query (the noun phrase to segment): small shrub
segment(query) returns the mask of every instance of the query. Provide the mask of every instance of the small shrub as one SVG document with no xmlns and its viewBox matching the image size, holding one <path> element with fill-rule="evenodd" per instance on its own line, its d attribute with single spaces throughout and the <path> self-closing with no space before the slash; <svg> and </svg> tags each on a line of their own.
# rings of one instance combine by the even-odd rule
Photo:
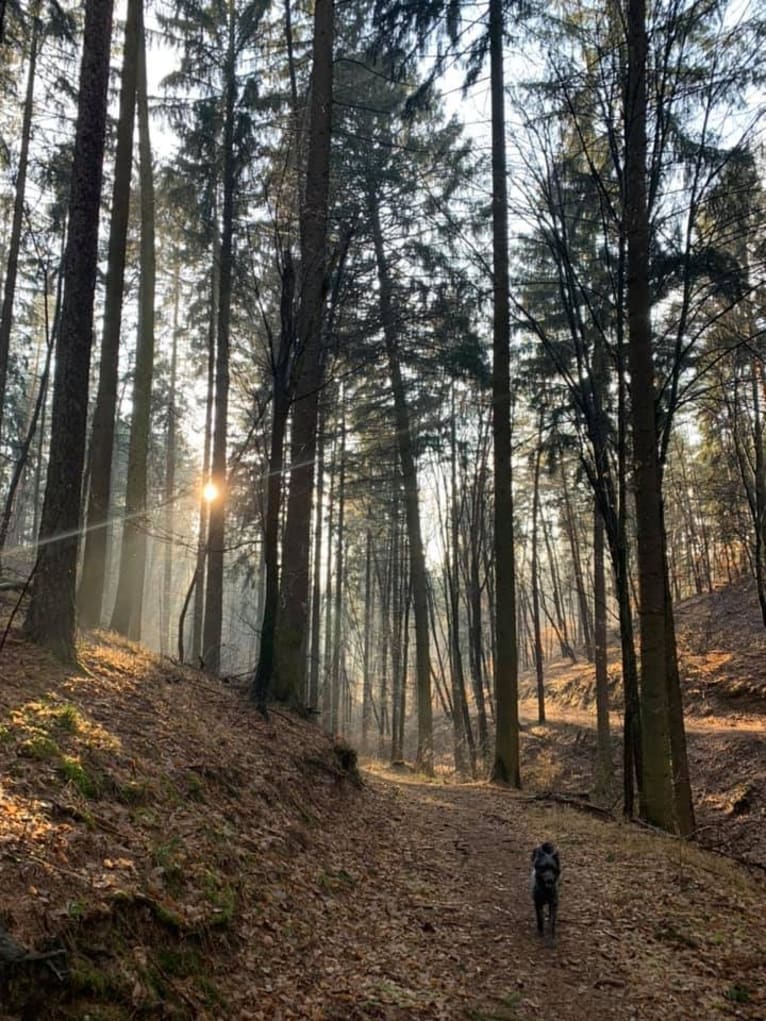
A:
<svg viewBox="0 0 766 1021">
<path fill-rule="evenodd" d="M 52 709 L 50 715 L 55 724 L 61 729 L 69 733 L 75 733 L 80 729 L 81 717 L 80 711 L 73 705 L 69 704 L 65 704 Z"/>
<path fill-rule="evenodd" d="M 193 950 L 165 948 L 158 951 L 156 959 L 158 967 L 167 975 L 182 978 L 188 977 L 198 974 L 202 967 L 201 959 L 198 953 Z"/>
<path fill-rule="evenodd" d="M 73 785 L 85 798 L 92 799 L 98 797 L 99 791 L 99 781 L 85 769 L 79 759 L 69 756 L 63 756 L 57 766 L 57 771 L 64 781 Z"/>
<path fill-rule="evenodd" d="M 19 755 L 39 761 L 44 761 L 52 759 L 59 755 L 59 748 L 55 741 L 46 735 L 42 734 L 37 734 L 25 740 L 19 745 L 18 750 Z"/>
<path fill-rule="evenodd" d="M 333 748 L 334 755 L 338 765 L 342 772 L 346 774 L 357 784 L 361 784 L 361 777 L 358 770 L 358 758 L 356 749 L 344 741 L 336 741 Z"/>
<path fill-rule="evenodd" d="M 750 1003 L 750 990 L 746 986 L 735 983 L 724 992 L 724 997 L 731 1002 L 740 1003 Z"/>
</svg>

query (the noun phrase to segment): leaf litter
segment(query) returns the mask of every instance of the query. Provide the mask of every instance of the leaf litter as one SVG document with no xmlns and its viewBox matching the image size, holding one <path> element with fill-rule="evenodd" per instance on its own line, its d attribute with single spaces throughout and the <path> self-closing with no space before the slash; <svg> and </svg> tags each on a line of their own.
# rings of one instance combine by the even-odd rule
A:
<svg viewBox="0 0 766 1021">
<path fill-rule="evenodd" d="M 760 948 L 766 943 L 766 893 L 762 876 L 696 847 L 487 785 L 434 781 L 368 766 L 359 785 L 332 743 L 316 726 L 280 711 L 263 720 L 239 690 L 161 659 L 112 635 L 100 634 L 81 644 L 82 674 L 71 673 L 15 635 L 0 661 L 0 924 L 18 945 L 30 950 L 66 949 L 70 975 L 5 983 L 5 1018 L 68 1019 L 189 1018 L 212 1019 L 527 1019 L 763 1018 L 766 1014 L 766 970 Z M 537 939 L 527 885 L 531 847 L 548 836 L 560 846 L 564 866 L 558 940 L 554 948 Z"/>
</svg>

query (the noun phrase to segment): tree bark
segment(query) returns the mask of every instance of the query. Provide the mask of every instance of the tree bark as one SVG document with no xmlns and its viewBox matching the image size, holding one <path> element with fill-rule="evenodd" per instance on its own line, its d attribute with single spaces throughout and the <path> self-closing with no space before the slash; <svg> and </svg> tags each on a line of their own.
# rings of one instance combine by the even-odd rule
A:
<svg viewBox="0 0 766 1021">
<path fill-rule="evenodd" d="M 103 330 L 101 342 L 98 389 L 92 425 L 89 459 L 90 474 L 83 560 L 78 596 L 78 609 L 81 624 L 86 627 L 99 627 L 102 620 L 104 588 L 107 562 L 108 528 L 111 505 L 111 481 L 117 399 L 120 333 L 123 298 L 129 212 L 138 65 L 138 29 L 142 0 L 128 0 L 111 208 Z"/>
<path fill-rule="evenodd" d="M 2 433 L 4 407 L 17 274 L 22 232 L 26 191 L 26 182 L 33 111 L 37 61 L 41 42 L 42 29 L 39 13 L 41 0 L 34 0 L 30 12 L 32 31 L 27 76 L 27 83 L 22 122 L 18 170 L 16 176 L 13 212 L 3 293 L 2 310 L 0 314 L 0 438 Z"/>
<path fill-rule="evenodd" d="M 371 220 L 379 286 L 379 298 L 383 333 L 393 396 L 397 443 L 405 496 L 405 513 L 410 556 L 413 607 L 415 623 L 415 643 L 417 686 L 418 732 L 417 768 L 429 775 L 433 772 L 433 747 L 427 575 L 420 519 L 417 475 L 409 414 L 402 375 L 393 308 L 392 284 L 383 242 L 377 196 L 372 188 L 368 192 L 368 208 Z"/>
<path fill-rule="evenodd" d="M 292 424 L 290 481 L 286 521 L 283 565 L 276 635 L 276 665 L 273 694 L 277 701 L 299 704 L 306 690 L 311 513 L 315 463 L 319 391 L 323 376 L 322 327 L 325 292 L 332 98 L 334 19 L 334 0 L 316 0 L 314 12 L 313 66 L 310 106 L 309 140 L 305 200 L 301 215 L 301 283 L 297 327 L 299 353 L 296 365 L 295 401 Z"/>
<path fill-rule="evenodd" d="M 489 23 L 491 76 L 492 150 L 493 290 L 493 371 L 492 375 L 494 466 L 495 595 L 496 639 L 494 666 L 496 709 L 496 735 L 494 760 L 491 776 L 494 781 L 520 787 L 518 696 L 518 643 L 517 639 L 511 455 L 510 327 L 508 260 L 508 212 L 505 137 L 503 50 L 503 0 L 489 0 Z"/>
<path fill-rule="evenodd" d="M 146 514 L 148 453 L 151 425 L 151 395 L 154 366 L 155 336 L 155 293 L 156 273 L 155 250 L 155 203 L 152 158 L 149 129 L 145 39 L 143 28 L 143 11 L 139 10 L 138 18 L 139 48 L 138 56 L 137 103 L 139 139 L 141 226 L 138 335 L 133 393 L 133 414 L 131 422 L 123 530 L 118 585 L 111 623 L 113 629 L 136 641 L 140 640 L 148 540 Z"/>
<path fill-rule="evenodd" d="M 539 496 L 542 450 L 543 411 L 539 415 L 537 446 L 534 463 L 533 482 L 531 561 L 530 571 L 531 575 L 532 617 L 538 715 L 538 724 L 545 724 L 545 702 L 543 652 L 541 634 L 539 566 L 538 549 L 538 525 L 540 500 Z"/>
<path fill-rule="evenodd" d="M 69 203 L 69 228 L 64 271 L 65 283 L 60 331 L 57 338 L 50 453 L 35 572 L 25 624 L 26 635 L 47 647 L 64 662 L 75 663 L 75 600 L 83 470 L 84 466 L 94 293 L 96 283 L 98 230 L 104 149 L 112 19 L 112 0 L 87 0 L 75 144 Z"/>
<path fill-rule="evenodd" d="M 205 669 L 215 674 L 220 670 L 223 614 L 223 601 L 227 456 L 229 375 L 234 223 L 234 208 L 236 176 L 234 125 L 237 88 L 235 61 L 236 35 L 236 19 L 232 9 L 228 14 L 228 46 L 226 59 L 223 140 L 223 186 L 218 289 L 218 311 L 216 347 L 214 425 L 212 444 L 212 467 L 210 480 L 217 490 L 217 496 L 209 504 L 206 552 L 207 566 L 202 647 L 201 657 Z"/>
<path fill-rule="evenodd" d="M 173 318 L 172 327 L 169 394 L 166 429 L 166 446 L 164 492 L 165 510 L 165 545 L 163 563 L 162 621 L 161 634 L 161 651 L 169 651 L 173 646 L 171 623 L 171 605 L 173 594 L 173 538 L 175 526 L 175 510 L 177 411 L 176 400 L 180 291 L 180 253 L 176 253 L 174 272 Z"/>
<path fill-rule="evenodd" d="M 670 832 L 677 828 L 671 770 L 668 695 L 667 601 L 654 378 L 650 316 L 649 261 L 649 225 L 646 182 L 647 50 L 645 0 L 627 0 L 628 77 L 625 98 L 625 202 L 627 249 L 627 301 L 635 489 L 640 603 L 641 651 L 641 700 L 643 747 L 643 784 L 642 813 L 648 822 Z"/>
<path fill-rule="evenodd" d="M 614 774 L 611 750 L 607 661 L 607 623 L 606 584 L 604 562 L 604 524 L 597 501 L 594 501 L 594 652 L 597 728 L 596 793 L 601 800 L 609 801 L 614 781 Z"/>
<path fill-rule="evenodd" d="M 294 337 L 293 320 L 293 308 L 295 289 L 295 274 L 291 256 L 287 250 L 281 274 L 281 320 L 279 349 L 273 356 L 272 368 L 273 390 L 271 435 L 266 486 L 266 499 L 263 550 L 266 574 L 266 583 L 258 663 L 252 682 L 252 696 L 258 705 L 264 706 L 267 701 L 274 669 L 275 635 L 279 597 L 279 526 L 281 511 L 284 461 L 284 442 L 289 410 L 288 365 Z"/>
</svg>

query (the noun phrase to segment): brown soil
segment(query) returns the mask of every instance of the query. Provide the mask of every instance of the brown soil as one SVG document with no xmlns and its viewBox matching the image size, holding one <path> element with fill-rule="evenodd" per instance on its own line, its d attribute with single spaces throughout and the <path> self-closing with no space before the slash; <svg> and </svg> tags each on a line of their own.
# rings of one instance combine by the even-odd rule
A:
<svg viewBox="0 0 766 1021">
<path fill-rule="evenodd" d="M 108 636 L 82 644 L 83 674 L 66 671 L 13 632 L 0 657 L 0 929 L 25 949 L 67 951 L 69 974 L 62 982 L 44 961 L 13 968 L 1 990 L 7 1018 L 121 1020 L 130 1018 L 273 1019 L 592 1019 L 763 1018 L 766 1014 L 766 886 L 762 874 L 689 845 L 549 802 L 479 784 L 425 781 L 409 773 L 367 772 L 359 786 L 342 747 L 334 746 L 316 727 L 284 713 L 263 720 L 237 691 Z M 559 933 L 555 948 L 538 939 L 527 884 L 531 848 L 546 836 L 556 839 L 565 862 Z M 525 734 L 525 762 L 530 778 L 545 765 L 530 749 L 544 737 Z"/>
</svg>

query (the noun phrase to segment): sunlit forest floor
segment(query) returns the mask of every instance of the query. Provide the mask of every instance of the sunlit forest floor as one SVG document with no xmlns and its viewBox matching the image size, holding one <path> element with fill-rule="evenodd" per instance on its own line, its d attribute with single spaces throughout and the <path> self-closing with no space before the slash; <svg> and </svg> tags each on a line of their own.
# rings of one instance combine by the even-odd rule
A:
<svg viewBox="0 0 766 1021">
<path fill-rule="evenodd" d="M 679 659 L 684 694 L 689 758 L 694 794 L 698 842 L 766 868 L 766 630 L 762 623 L 754 585 L 744 581 L 730 588 L 684 601 L 677 608 Z M 546 725 L 538 726 L 533 674 L 527 672 L 521 680 L 525 782 L 537 791 L 589 798 L 594 787 L 595 737 L 595 701 L 593 667 L 581 656 L 575 664 L 563 659 L 546 669 Z M 621 782 L 621 712 L 619 651 L 612 646 L 609 669 L 614 709 L 611 717 L 618 795 Z"/>
<path fill-rule="evenodd" d="M 0 968 L 0 1017 L 118 1021 L 130 1018 L 271 1019 L 606 1019 L 763 1018 L 766 1014 L 766 878 L 763 871 L 624 823 L 605 820 L 537 795 L 547 789 L 577 796 L 588 791 L 588 750 L 591 714 L 560 667 L 568 705 L 550 703 L 551 725 L 524 729 L 526 790 L 520 793 L 376 768 L 355 776 L 344 754 L 314 726 L 281 711 L 264 720 L 232 689 L 106 635 L 82 644 L 82 674 L 65 671 L 13 631 L 0 656 L 0 954 L 8 943 L 42 953 L 66 950 L 66 972 L 59 957 Z M 698 810 L 715 801 L 722 831 L 763 810 L 763 765 L 750 749 L 724 742 L 757 740 L 763 717 L 751 691 L 726 710 L 711 673 L 704 675 L 689 718 L 695 768 L 721 768 L 698 779 Z M 531 848 L 546 836 L 557 840 L 564 864 L 558 940 L 553 948 L 538 939 L 527 885 Z M 727 773 L 745 774 L 749 754 L 754 786 L 741 804 L 723 793 Z M 563 769 L 555 763 L 564 746 L 556 733 L 572 745 Z M 757 853 L 742 837 L 742 857 Z M 685 648 L 684 657 L 713 655 Z"/>
</svg>

